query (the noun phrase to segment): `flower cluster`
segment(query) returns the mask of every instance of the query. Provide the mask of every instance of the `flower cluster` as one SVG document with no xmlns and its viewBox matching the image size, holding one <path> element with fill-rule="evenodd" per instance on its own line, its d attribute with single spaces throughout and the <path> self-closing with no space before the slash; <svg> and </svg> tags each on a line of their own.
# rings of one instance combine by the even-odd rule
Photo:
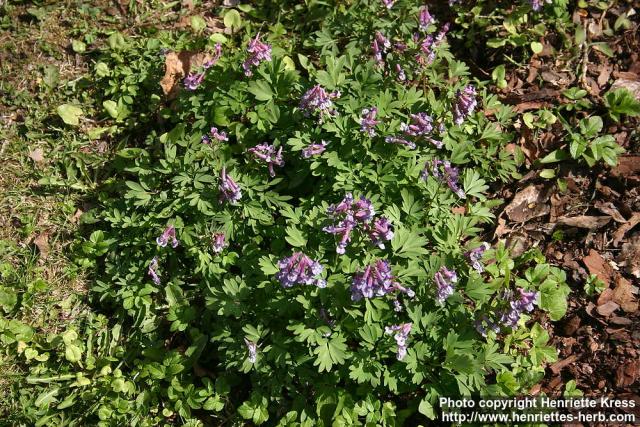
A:
<svg viewBox="0 0 640 427">
<path fill-rule="evenodd" d="M 372 50 L 374 58 L 377 64 L 381 65 L 384 64 L 384 60 L 383 56 L 391 46 L 390 42 L 380 31 L 376 31 L 374 38 L 372 42 Z"/>
<path fill-rule="evenodd" d="M 337 254 L 344 254 L 351 237 L 353 230 L 360 226 L 370 235 L 373 244 L 380 247 L 383 240 L 390 240 L 393 236 L 390 222 L 384 217 L 375 220 L 373 224 L 369 224 L 375 216 L 375 210 L 369 199 L 362 197 L 355 201 L 351 193 L 347 193 L 344 198 L 339 204 L 329 206 L 327 213 L 338 223 L 331 226 L 325 226 L 322 230 L 328 233 L 341 236 L 336 248 Z"/>
<path fill-rule="evenodd" d="M 392 273 L 388 260 L 378 260 L 364 269 L 364 271 L 356 273 L 354 276 L 351 289 L 351 297 L 353 301 L 358 301 L 364 298 L 371 298 L 384 296 L 392 292 L 398 291 L 406 293 L 409 297 L 413 297 L 415 294 L 412 290 L 404 287 L 396 281 Z"/>
<path fill-rule="evenodd" d="M 509 301 L 509 309 L 505 310 L 500 314 L 499 321 L 505 326 L 515 328 L 517 325 L 523 312 L 529 312 L 533 311 L 535 302 L 538 296 L 537 292 L 531 291 L 527 291 L 518 287 L 516 296 L 512 291 L 505 292 L 504 299 Z"/>
<path fill-rule="evenodd" d="M 251 68 L 257 66 L 264 61 L 271 61 L 271 46 L 260 41 L 260 34 L 258 33 L 255 38 L 250 40 L 248 44 L 247 51 L 249 54 L 245 61 L 243 62 L 242 67 L 246 76 L 249 77 L 253 75 Z"/>
<path fill-rule="evenodd" d="M 323 140 L 320 144 L 315 144 L 317 143 L 310 144 L 303 149 L 302 152 L 302 157 L 306 159 L 316 156 L 321 154 L 326 150 L 327 142 Z"/>
<path fill-rule="evenodd" d="M 478 247 L 470 250 L 465 253 L 465 256 L 471 264 L 474 269 L 479 273 L 484 272 L 484 266 L 481 261 L 483 255 L 486 250 L 490 248 L 490 244 L 484 242 Z"/>
<path fill-rule="evenodd" d="M 276 151 L 275 146 L 264 143 L 259 145 L 248 150 L 248 152 L 253 154 L 256 160 L 260 160 L 266 163 L 268 167 L 269 173 L 271 177 L 275 177 L 274 165 L 281 167 L 285 165 L 282 155 L 282 146 Z"/>
<path fill-rule="evenodd" d="M 360 121 L 361 129 L 362 131 L 371 137 L 374 137 L 376 134 L 375 126 L 380 122 L 376 119 L 377 113 L 377 108 L 373 107 L 369 109 L 362 109 L 362 117 Z"/>
<path fill-rule="evenodd" d="M 457 92 L 457 99 L 453 107 L 454 124 L 461 125 L 467 117 L 474 111 L 477 105 L 476 95 L 476 91 L 475 87 L 471 85 L 467 85 L 463 90 Z"/>
<path fill-rule="evenodd" d="M 454 285 L 458 280 L 456 272 L 448 269 L 443 265 L 439 270 L 439 271 L 435 273 L 434 278 L 437 288 L 436 295 L 436 299 L 441 305 L 448 297 L 453 294 L 454 290 Z"/>
<path fill-rule="evenodd" d="M 384 138 L 386 143 L 401 145 L 405 146 L 409 149 L 412 150 L 416 148 L 416 144 L 413 142 L 406 139 L 394 136 L 388 136 Z"/>
<path fill-rule="evenodd" d="M 459 185 L 459 172 L 458 168 L 452 166 L 450 162 L 435 159 L 431 161 L 427 161 L 421 175 L 421 177 L 424 181 L 430 174 L 440 181 L 445 182 L 452 191 L 461 198 L 465 199 L 466 195 Z"/>
<path fill-rule="evenodd" d="M 148 268 L 148 273 L 151 278 L 156 285 L 160 285 L 161 283 L 160 277 L 158 273 L 157 272 L 158 264 L 158 260 L 157 256 L 152 259 L 150 264 Z"/>
<path fill-rule="evenodd" d="M 286 257 L 279 261 L 278 266 L 280 270 L 276 274 L 276 279 L 280 281 L 281 285 L 285 288 L 289 288 L 296 284 L 314 285 L 320 288 L 326 287 L 326 281 L 320 277 L 324 267 L 318 262 L 313 260 L 302 252 L 295 252 L 290 257 Z"/>
<path fill-rule="evenodd" d="M 529 0 L 530 3 L 534 11 L 539 11 L 543 6 L 546 1 L 547 5 L 552 3 L 552 0 Z"/>
<path fill-rule="evenodd" d="M 210 132 L 209 134 L 205 135 L 202 136 L 202 142 L 206 144 L 210 144 L 212 140 L 212 138 L 218 141 L 228 141 L 228 137 L 225 131 L 219 131 L 217 127 L 211 127 Z"/>
<path fill-rule="evenodd" d="M 412 328 L 412 323 L 405 323 L 401 324 L 389 326 L 385 328 L 385 333 L 389 335 L 393 334 L 398 348 L 396 356 L 399 361 L 403 360 L 407 353 L 407 340 Z"/>
<path fill-rule="evenodd" d="M 450 27 L 450 23 L 445 23 L 435 37 L 429 34 L 423 40 L 420 44 L 420 48 L 418 53 L 416 57 L 416 61 L 419 65 L 424 66 L 430 65 L 435 59 L 436 55 L 436 51 L 437 47 L 441 44 L 445 37 Z"/>
<path fill-rule="evenodd" d="M 214 253 L 221 253 L 224 248 L 228 246 L 228 245 L 225 239 L 225 234 L 221 232 L 218 232 L 213 234 L 212 239 L 212 249 Z"/>
<path fill-rule="evenodd" d="M 387 9 L 391 9 L 392 8 L 394 3 L 395 3 L 395 0 L 382 0 L 383 3 Z"/>
<path fill-rule="evenodd" d="M 169 241 L 171 241 L 171 245 L 174 249 L 179 245 L 179 241 L 176 237 L 176 232 L 174 226 L 167 226 L 163 233 L 158 237 L 156 239 L 156 243 L 161 247 L 166 247 Z"/>
<path fill-rule="evenodd" d="M 241 199 L 242 195 L 241 189 L 233 179 L 226 173 L 226 169 L 223 167 L 221 173 L 219 188 L 220 194 L 220 202 L 227 201 L 231 203 L 237 203 Z"/>
<path fill-rule="evenodd" d="M 434 19 L 430 13 L 428 7 L 425 5 L 420 8 L 419 15 L 419 29 L 422 31 L 426 31 L 429 25 L 433 23 Z"/>
<path fill-rule="evenodd" d="M 321 120 L 327 115 L 332 115 L 336 114 L 332 100 L 340 96 L 340 92 L 336 91 L 336 92 L 327 93 L 326 90 L 319 85 L 316 85 L 310 89 L 302 96 L 299 107 L 304 113 L 306 117 L 319 111 Z"/>
</svg>

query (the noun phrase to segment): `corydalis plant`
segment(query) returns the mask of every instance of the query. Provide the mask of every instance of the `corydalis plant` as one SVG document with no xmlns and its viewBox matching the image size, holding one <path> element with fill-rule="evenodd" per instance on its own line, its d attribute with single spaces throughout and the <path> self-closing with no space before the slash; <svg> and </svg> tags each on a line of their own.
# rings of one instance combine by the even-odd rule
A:
<svg viewBox="0 0 640 427">
<path fill-rule="evenodd" d="M 464 191 L 459 185 L 459 172 L 458 168 L 452 166 L 449 161 L 443 161 L 435 158 L 434 160 L 426 162 L 422 172 L 421 173 L 421 179 L 426 180 L 429 175 L 431 175 L 441 182 L 446 183 L 451 190 L 462 199 L 466 198 Z"/>
<path fill-rule="evenodd" d="M 302 152 L 302 157 L 306 159 L 322 154 L 326 149 L 327 145 L 327 142 L 323 140 L 320 144 L 310 144 L 303 149 Z"/>
<path fill-rule="evenodd" d="M 444 266 L 442 266 L 439 271 L 435 273 L 434 278 L 436 286 L 436 299 L 438 303 L 443 304 L 447 298 L 453 294 L 454 290 L 454 285 L 458 280 L 456 272 L 452 270 L 450 270 Z"/>
<path fill-rule="evenodd" d="M 347 193 L 344 198 L 339 204 L 329 206 L 327 212 L 334 221 L 339 221 L 334 225 L 324 227 L 323 231 L 331 234 L 338 235 L 340 238 L 335 251 L 339 254 L 344 254 L 347 246 L 351 238 L 351 233 L 359 226 L 369 222 L 375 216 L 375 211 L 370 200 L 362 197 L 355 201 L 351 193 Z"/>
<path fill-rule="evenodd" d="M 226 173 L 226 169 L 224 166 L 221 171 L 220 182 L 219 187 L 220 195 L 219 197 L 221 202 L 227 201 L 232 204 L 239 202 L 242 196 L 241 190 L 237 183 Z"/>
<path fill-rule="evenodd" d="M 390 265 L 387 260 L 378 260 L 367 267 L 362 271 L 355 274 L 353 280 L 351 291 L 351 297 L 353 301 L 358 301 L 364 298 L 368 298 L 381 297 L 393 292 L 401 292 L 405 293 L 410 297 L 414 297 L 415 293 L 411 290 L 401 285 L 395 278 L 392 273 Z"/>
<path fill-rule="evenodd" d="M 245 75 L 248 77 L 253 76 L 252 67 L 257 67 L 262 61 L 271 61 L 271 53 L 272 49 L 271 46 L 260 41 L 260 34 L 258 33 L 255 38 L 249 41 L 247 48 L 248 55 L 242 66 Z"/>
<path fill-rule="evenodd" d="M 316 85 L 310 89 L 302 96 L 299 106 L 300 110 L 302 110 L 305 116 L 307 116 L 318 113 L 321 122 L 327 116 L 335 115 L 336 111 L 334 108 L 332 99 L 338 98 L 340 96 L 340 92 L 336 91 L 327 94 L 326 90 L 319 85 Z"/>
<path fill-rule="evenodd" d="M 457 92 L 457 98 L 453 108 L 454 123 L 458 125 L 462 124 L 467 117 L 474 111 L 477 105 L 476 95 L 476 91 L 475 87 L 471 85 L 467 85 L 463 90 Z"/>
<path fill-rule="evenodd" d="M 264 143 L 259 145 L 248 150 L 248 152 L 252 153 L 255 159 L 263 162 L 267 164 L 270 176 L 275 177 L 274 165 L 281 167 L 285 164 L 282 154 L 282 146 L 276 151 L 275 146 Z"/>
<path fill-rule="evenodd" d="M 222 232 L 216 232 L 212 237 L 212 249 L 214 253 L 221 253 L 226 246 L 227 248 L 227 243 L 226 241 L 225 234 Z"/>
<path fill-rule="evenodd" d="M 480 246 L 470 250 L 465 253 L 465 256 L 475 270 L 479 273 L 484 273 L 484 265 L 481 263 L 484 252 L 490 248 L 490 244 L 483 242 Z"/>
<path fill-rule="evenodd" d="M 179 245 L 179 241 L 176 237 L 176 229 L 172 226 L 167 226 L 163 233 L 158 237 L 156 239 L 156 243 L 161 247 L 166 247 L 169 242 L 171 242 L 171 247 L 175 248 Z"/>
<path fill-rule="evenodd" d="M 397 352 L 396 357 L 399 361 L 403 360 L 407 353 L 407 340 L 412 328 L 412 323 L 402 323 L 404 324 L 395 325 L 385 328 L 385 334 L 393 335 L 397 345 Z"/>
</svg>

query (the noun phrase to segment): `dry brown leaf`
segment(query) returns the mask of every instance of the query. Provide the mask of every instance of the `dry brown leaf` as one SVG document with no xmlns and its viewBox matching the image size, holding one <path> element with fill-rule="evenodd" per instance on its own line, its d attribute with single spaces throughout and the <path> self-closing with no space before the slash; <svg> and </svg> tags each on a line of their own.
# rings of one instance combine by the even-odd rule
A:
<svg viewBox="0 0 640 427">
<path fill-rule="evenodd" d="M 180 88 L 180 84 L 183 78 L 192 70 L 196 69 L 212 58 L 208 53 L 187 51 L 181 52 L 169 52 L 165 58 L 165 74 L 160 83 L 164 93 L 170 99 L 175 98 Z"/>
<path fill-rule="evenodd" d="M 605 317 L 608 317 L 620 307 L 618 304 L 613 301 L 610 301 L 606 303 L 597 307 L 597 310 L 599 314 Z"/>
<path fill-rule="evenodd" d="M 590 274 L 594 274 L 608 286 L 609 286 L 613 270 L 612 268 L 597 251 L 591 249 L 587 257 L 583 257 L 583 261 L 585 265 L 588 269 Z"/>
<path fill-rule="evenodd" d="M 631 217 L 626 223 L 621 226 L 614 232 L 613 237 L 613 243 L 615 247 L 618 247 L 620 242 L 623 240 L 627 232 L 629 231 L 639 223 L 640 223 L 640 213 L 636 212 Z"/>
<path fill-rule="evenodd" d="M 30 151 L 29 156 L 34 162 L 39 163 L 44 161 L 44 153 L 42 149 L 41 148 L 37 148 L 31 152 Z"/>
<path fill-rule="evenodd" d="M 551 365 L 550 366 L 551 371 L 555 374 L 559 374 L 561 370 L 565 367 L 574 363 L 577 361 L 578 357 L 577 355 L 572 355 L 567 358 L 556 362 Z"/>
<path fill-rule="evenodd" d="M 549 198 L 549 191 L 543 186 L 530 185 L 517 193 L 512 201 L 506 206 L 504 210 L 509 219 L 515 222 L 525 222 L 533 218 L 545 215 L 549 213 L 550 208 L 547 202 Z"/>
<path fill-rule="evenodd" d="M 613 292 L 613 301 L 620 305 L 620 306 L 625 312 L 632 313 L 638 311 L 638 302 L 633 294 L 633 288 L 630 282 L 623 278 L 624 277 L 619 276 L 617 281 L 617 285 Z"/>
<path fill-rule="evenodd" d="M 39 250 L 41 258 L 47 258 L 47 257 L 49 253 L 49 243 L 48 241 L 49 233 L 45 232 L 40 234 L 33 240 L 33 242 Z"/>
<path fill-rule="evenodd" d="M 618 177 L 623 177 L 625 178 L 640 173 L 640 156 L 623 156 L 618 158 L 618 165 L 611 170 L 611 175 Z"/>
<path fill-rule="evenodd" d="M 612 67 L 605 65 L 603 66 L 602 66 L 599 74 L 597 80 L 597 84 L 601 87 L 605 86 L 609 79 L 611 75 L 612 69 Z"/>
<path fill-rule="evenodd" d="M 612 217 L 614 221 L 622 223 L 626 223 L 627 221 L 620 213 L 613 203 L 609 202 L 605 202 L 601 200 L 595 202 L 594 206 L 603 213 Z"/>
<path fill-rule="evenodd" d="M 616 375 L 616 387 L 628 387 L 634 384 L 640 377 L 640 359 L 630 360 L 626 363 L 622 364 L 617 368 Z"/>
<path fill-rule="evenodd" d="M 622 249 L 618 258 L 617 259 L 619 265 L 625 267 L 625 271 L 637 278 L 640 278 L 640 233 L 636 233 L 629 241 L 622 245 Z"/>
<path fill-rule="evenodd" d="M 599 296 L 597 301 L 597 305 L 599 306 L 604 304 L 612 300 L 613 296 L 613 290 L 609 288 L 603 290 Z"/>
<path fill-rule="evenodd" d="M 592 216 L 580 215 L 582 216 L 568 217 L 564 217 L 558 218 L 558 224 L 574 227 L 589 229 L 597 229 L 602 227 L 609 223 L 611 219 L 611 216 Z"/>
</svg>

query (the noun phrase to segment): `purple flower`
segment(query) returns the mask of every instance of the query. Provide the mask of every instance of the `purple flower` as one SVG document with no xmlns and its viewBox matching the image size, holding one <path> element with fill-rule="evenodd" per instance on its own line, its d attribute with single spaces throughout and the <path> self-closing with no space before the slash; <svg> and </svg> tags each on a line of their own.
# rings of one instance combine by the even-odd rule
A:
<svg viewBox="0 0 640 427">
<path fill-rule="evenodd" d="M 436 43 L 440 43 L 443 40 L 450 28 L 450 23 L 445 23 L 441 28 L 437 35 L 436 34 L 435 41 Z"/>
<path fill-rule="evenodd" d="M 400 64 L 396 64 L 396 71 L 398 75 L 398 79 L 401 83 L 402 82 L 406 81 L 406 75 Z"/>
<path fill-rule="evenodd" d="M 214 253 L 220 253 L 227 245 L 226 241 L 225 240 L 225 234 L 222 232 L 218 232 L 213 234 L 212 239 L 212 249 Z"/>
<path fill-rule="evenodd" d="M 206 70 L 210 68 L 216 64 L 220 58 L 222 53 L 222 47 L 220 43 L 216 43 L 215 47 L 215 51 L 213 57 L 209 60 L 204 62 L 202 67 Z"/>
<path fill-rule="evenodd" d="M 222 167 L 219 189 L 220 193 L 220 201 L 228 201 L 233 204 L 238 202 L 242 196 L 241 189 L 236 183 L 226 172 L 226 168 Z"/>
<path fill-rule="evenodd" d="M 217 128 L 218 127 L 211 127 L 210 132 L 211 136 L 217 140 L 220 141 L 228 141 L 228 137 L 225 131 L 219 132 Z"/>
<path fill-rule="evenodd" d="M 381 249 L 385 249 L 384 241 L 389 241 L 393 238 L 394 234 L 392 229 L 392 225 L 389 220 L 385 217 L 380 217 L 373 221 L 373 222 L 368 228 L 369 235 L 373 244 Z"/>
<path fill-rule="evenodd" d="M 248 351 L 248 359 L 252 364 L 256 362 L 257 358 L 257 348 L 258 346 L 256 342 L 251 341 L 244 337 L 244 341 Z"/>
<path fill-rule="evenodd" d="M 302 156 L 304 159 L 319 155 L 325 151 L 326 149 L 327 144 L 328 143 L 323 140 L 320 144 L 311 144 L 305 147 L 302 151 Z"/>
<path fill-rule="evenodd" d="M 436 45 L 433 36 L 427 35 L 420 45 L 420 54 L 416 57 L 416 61 L 423 66 L 431 64 L 435 59 L 436 54 L 435 51 Z"/>
<path fill-rule="evenodd" d="M 372 219 L 375 214 L 375 210 L 370 200 L 362 196 L 352 204 L 353 216 L 357 221 L 362 222 L 368 222 Z"/>
<path fill-rule="evenodd" d="M 149 265 L 148 270 L 148 274 L 156 285 L 160 285 L 161 283 L 160 277 L 157 273 L 158 263 L 158 258 L 154 257 Z"/>
<path fill-rule="evenodd" d="M 472 249 L 468 251 L 463 255 L 468 259 L 472 266 L 478 273 L 482 273 L 484 270 L 484 266 L 481 261 L 483 255 L 486 250 L 490 248 L 490 245 L 484 241 L 479 247 Z"/>
<path fill-rule="evenodd" d="M 211 144 L 211 138 L 207 135 L 203 135 L 201 138 L 201 142 L 208 145 Z"/>
<path fill-rule="evenodd" d="M 380 122 L 376 120 L 377 112 L 377 108 L 373 107 L 369 109 L 362 109 L 362 117 L 360 121 L 361 127 L 361 131 L 367 133 L 370 137 L 374 137 L 376 135 L 375 126 Z"/>
<path fill-rule="evenodd" d="M 393 299 L 394 311 L 397 312 L 401 312 L 403 309 L 402 303 L 397 299 L 395 299 L 394 301 Z"/>
<path fill-rule="evenodd" d="M 375 61 L 379 64 L 383 64 L 384 62 L 383 55 L 386 53 L 387 49 L 391 47 L 390 41 L 380 32 L 376 31 L 374 38 L 372 42 L 372 49 Z"/>
<path fill-rule="evenodd" d="M 175 228 L 172 226 L 167 226 L 163 233 L 158 237 L 156 239 L 157 244 L 162 247 L 166 247 L 170 239 L 173 248 L 175 248 L 180 244 L 176 236 Z"/>
<path fill-rule="evenodd" d="M 542 8 L 544 3 L 547 2 L 545 3 L 551 4 L 552 2 L 552 0 L 545 0 L 547 1 L 539 0 L 529 0 L 530 3 L 534 11 L 538 11 Z"/>
<path fill-rule="evenodd" d="M 491 330 L 497 333 L 501 330 L 498 324 L 489 319 L 486 315 L 482 315 L 480 319 L 479 319 L 474 322 L 475 328 L 483 337 L 487 337 L 487 329 Z"/>
<path fill-rule="evenodd" d="M 276 277 L 284 288 L 289 288 L 296 284 L 314 285 L 320 288 L 326 287 L 326 281 L 320 277 L 324 267 L 318 262 L 313 260 L 302 252 L 295 252 L 290 257 L 286 257 L 279 261 L 278 266 L 280 270 L 276 273 Z"/>
<path fill-rule="evenodd" d="M 388 143 L 402 145 L 406 146 L 408 149 L 412 150 L 416 148 L 416 144 L 414 142 L 401 138 L 393 136 L 388 136 L 385 138 L 385 142 Z"/>
<path fill-rule="evenodd" d="M 351 290 L 351 297 L 353 301 L 358 301 L 364 298 L 371 298 L 384 296 L 392 292 L 398 291 L 406 293 L 410 298 L 416 294 L 410 289 L 404 287 L 396 281 L 392 274 L 388 260 L 379 260 L 367 266 L 364 270 L 355 274 L 353 278 Z"/>
<path fill-rule="evenodd" d="M 320 85 L 316 85 L 310 89 L 302 96 L 299 107 L 304 113 L 306 117 L 319 111 L 321 120 L 325 115 L 334 115 L 336 112 L 333 106 L 332 99 L 339 97 L 341 93 L 337 92 L 327 93 Z"/>
<path fill-rule="evenodd" d="M 465 119 L 474 111 L 477 105 L 476 96 L 476 91 L 475 87 L 471 85 L 467 85 L 463 90 L 457 92 L 457 99 L 453 107 L 454 124 L 461 125 Z"/>
<path fill-rule="evenodd" d="M 417 137 L 418 136 L 424 136 L 430 134 L 433 130 L 433 120 L 430 116 L 425 113 L 420 113 L 416 114 L 410 114 L 411 124 L 407 124 L 405 123 L 401 124 L 401 131 L 408 135 Z"/>
<path fill-rule="evenodd" d="M 462 199 L 466 198 L 464 191 L 460 187 L 458 182 L 459 178 L 459 168 L 453 167 L 449 161 L 442 161 L 434 158 L 431 162 L 427 161 L 420 177 L 424 180 L 431 174 L 437 179 L 442 182 L 444 181 L 452 191 Z"/>
<path fill-rule="evenodd" d="M 448 297 L 453 294 L 454 290 L 454 285 L 457 281 L 457 276 L 455 271 L 447 269 L 445 266 L 442 266 L 439 271 L 435 273 L 434 278 L 437 288 L 437 295 L 436 299 L 438 303 L 443 304 Z"/>
<path fill-rule="evenodd" d="M 505 326 L 512 328 L 516 328 L 521 316 L 524 311 L 529 312 L 533 311 L 535 302 L 538 296 L 537 292 L 531 291 L 526 291 L 521 288 L 517 288 L 518 293 L 514 297 L 513 292 L 509 291 L 505 292 L 504 299 L 509 300 L 509 310 L 502 310 L 499 320 Z"/>
<path fill-rule="evenodd" d="M 190 73 L 186 76 L 184 80 L 184 84 L 185 88 L 192 91 L 198 88 L 202 82 L 205 76 L 204 72 L 200 73 Z"/>
<path fill-rule="evenodd" d="M 350 217 L 340 222 L 339 221 L 338 225 L 324 227 L 322 230 L 328 233 L 336 235 L 340 235 L 340 239 L 337 245 L 336 249 L 336 253 L 340 254 L 344 254 L 346 250 L 348 244 L 351 239 L 351 233 L 357 224 Z"/>
<path fill-rule="evenodd" d="M 433 23 L 434 19 L 433 18 L 429 12 L 428 7 L 425 5 L 420 8 L 419 19 L 419 29 L 422 31 L 426 31 L 429 25 Z"/>
<path fill-rule="evenodd" d="M 245 75 L 249 77 L 253 74 L 251 67 L 255 67 L 264 61 L 271 61 L 271 46 L 260 41 L 260 34 L 258 33 L 254 39 L 250 40 L 247 49 L 249 55 L 243 63 L 242 66 Z"/>
<path fill-rule="evenodd" d="M 385 328 L 385 333 L 390 335 L 393 334 L 398 348 L 396 356 L 399 361 L 403 360 L 407 353 L 407 339 L 411 331 L 412 327 L 412 323 L 402 323 L 404 324 L 394 325 Z"/>
<path fill-rule="evenodd" d="M 387 9 L 391 9 L 393 5 L 395 2 L 395 0 L 382 0 L 383 3 Z"/>
<path fill-rule="evenodd" d="M 335 216 L 346 213 L 350 211 L 353 201 L 353 197 L 351 193 L 346 193 L 345 197 L 339 204 L 335 205 L 330 205 L 327 210 L 328 214 Z"/>
<path fill-rule="evenodd" d="M 285 165 L 282 155 L 282 147 L 280 147 L 277 152 L 275 146 L 264 143 L 259 145 L 248 150 L 248 151 L 254 155 L 257 160 L 261 160 L 266 163 L 267 163 L 270 176 L 273 177 L 275 176 L 274 165 L 281 167 Z"/>
</svg>

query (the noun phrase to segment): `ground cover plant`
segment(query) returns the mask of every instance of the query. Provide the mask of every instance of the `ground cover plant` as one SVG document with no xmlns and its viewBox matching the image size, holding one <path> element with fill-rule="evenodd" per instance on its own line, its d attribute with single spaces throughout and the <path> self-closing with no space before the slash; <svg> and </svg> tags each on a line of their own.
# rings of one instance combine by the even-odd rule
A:
<svg viewBox="0 0 640 427">
<path fill-rule="evenodd" d="M 220 425 L 249 423 L 275 425 L 411 425 L 438 421 L 438 396 L 525 396 L 545 382 L 558 357 L 550 333 L 571 306 L 567 274 L 533 244 L 522 250 L 511 241 L 494 241 L 502 233 L 496 207 L 505 204 L 501 192 L 530 166 L 540 179 L 566 189 L 570 165 L 615 166 L 624 150 L 605 127 L 638 114 L 638 103 L 627 89 L 608 90 L 597 112 L 577 87 L 563 92 L 566 102 L 526 113 L 499 93 L 510 86 L 511 64 L 482 75 L 461 53 L 468 16 L 482 15 L 489 2 L 452 2 L 448 5 L 399 1 L 356 1 L 345 4 L 282 2 L 281 6 L 192 4 L 173 32 L 142 25 L 177 4 L 127 5 L 120 10 L 135 15 L 141 26 L 134 34 L 124 28 L 72 33 L 68 50 L 88 58 L 89 75 L 61 84 L 55 70 L 45 67 L 39 102 L 51 104 L 43 115 L 53 129 L 42 130 L 36 120 L 5 129 L 8 138 L 30 141 L 51 137 L 55 148 L 48 168 L 34 171 L 40 188 L 50 193 L 69 191 L 59 208 L 79 223 L 75 235 L 67 235 L 65 278 L 86 280 L 88 294 L 45 297 L 49 288 L 35 259 L 48 249 L 47 231 L 31 241 L 36 253 L 3 239 L 0 335 L 6 347 L 2 364 L 9 367 L 2 410 L 11 425 Z M 490 19 L 517 23 L 525 35 L 486 41 L 491 50 L 511 45 L 522 60 L 540 53 L 535 37 L 548 32 L 544 22 L 563 34 L 571 10 L 567 2 L 523 2 L 494 11 Z M 549 129 L 567 137 L 531 160 L 529 147 L 513 145 L 523 131 L 543 134 Z M 594 273 L 579 285 L 596 297 L 609 285 Z M 504 210 L 509 218 L 526 217 L 531 203 L 518 204 L 518 194 Z M 23 235 L 35 234 L 32 216 L 12 213 Z M 44 22 L 48 5 L 21 9 L 33 20 Z M 81 17 L 100 16 L 100 6 L 78 8 Z M 34 164 L 42 164 L 46 152 L 29 150 Z M 567 395 L 580 393 L 573 381 L 563 390 Z M 555 231 L 553 242 L 563 241 L 562 231 Z M 17 90 L 8 84 L 3 90 L 16 96 Z M 632 313 L 633 295 L 623 309 Z M 533 28 L 524 16 L 541 23 Z M 42 321 L 28 319 L 35 311 Z"/>
</svg>

